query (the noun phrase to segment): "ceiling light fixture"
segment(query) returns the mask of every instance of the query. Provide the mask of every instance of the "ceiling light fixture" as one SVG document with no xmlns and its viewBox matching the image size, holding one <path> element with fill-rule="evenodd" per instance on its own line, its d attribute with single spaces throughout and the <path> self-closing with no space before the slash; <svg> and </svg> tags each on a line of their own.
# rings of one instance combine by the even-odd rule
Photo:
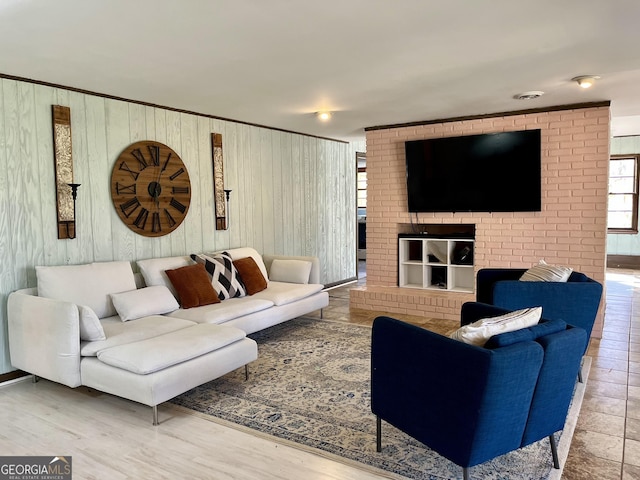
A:
<svg viewBox="0 0 640 480">
<path fill-rule="evenodd" d="M 536 99 L 540 97 L 545 93 L 541 91 L 528 91 L 515 95 L 514 98 L 520 100 L 527 100 Z"/>
<path fill-rule="evenodd" d="M 590 88 L 594 84 L 597 79 L 600 79 L 600 76 L 594 75 L 581 75 L 583 76 L 579 76 L 572 78 L 572 81 L 575 81 L 580 87 L 585 89 Z"/>
<path fill-rule="evenodd" d="M 331 117 L 331 112 L 327 111 L 318 111 L 320 112 L 316 112 L 316 116 L 321 120 L 324 121 L 328 121 Z"/>
</svg>

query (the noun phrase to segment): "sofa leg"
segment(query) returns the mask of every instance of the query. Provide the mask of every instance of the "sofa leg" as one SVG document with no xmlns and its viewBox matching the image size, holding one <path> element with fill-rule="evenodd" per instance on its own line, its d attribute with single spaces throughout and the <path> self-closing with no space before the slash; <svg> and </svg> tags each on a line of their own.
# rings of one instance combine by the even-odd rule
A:
<svg viewBox="0 0 640 480">
<path fill-rule="evenodd" d="M 378 416 L 376 416 L 376 450 L 377 452 L 381 452 L 382 448 L 381 441 L 381 418 Z"/>
<path fill-rule="evenodd" d="M 559 469 L 560 468 L 557 450 L 557 446 L 554 435 L 552 433 L 549 437 L 551 448 L 553 460 L 553 464 L 555 469 Z"/>
<path fill-rule="evenodd" d="M 246 382 L 249 378 L 249 373 L 248 364 L 245 364 L 245 380 Z"/>
<path fill-rule="evenodd" d="M 153 425 L 155 426 L 159 425 L 158 418 L 158 410 L 157 405 L 155 405 L 152 407 L 153 411 Z"/>
<path fill-rule="evenodd" d="M 467 467 L 463 467 L 463 480 L 469 480 L 469 468 Z"/>
<path fill-rule="evenodd" d="M 323 319 L 323 310 L 321 307 L 320 312 L 320 319 Z"/>
</svg>

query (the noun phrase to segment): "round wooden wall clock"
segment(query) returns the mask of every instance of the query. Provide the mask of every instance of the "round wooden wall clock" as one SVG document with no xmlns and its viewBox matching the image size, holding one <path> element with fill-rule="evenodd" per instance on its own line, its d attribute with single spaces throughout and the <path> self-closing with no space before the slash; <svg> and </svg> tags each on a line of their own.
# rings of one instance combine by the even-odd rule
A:
<svg viewBox="0 0 640 480">
<path fill-rule="evenodd" d="M 191 187 L 189 175 L 183 161 L 170 147 L 156 141 L 139 141 L 128 146 L 119 156 L 113 168 L 111 178 L 111 196 L 117 214 L 129 229 L 143 236 L 156 237 L 171 233 L 181 224 L 188 212 L 191 196 Z"/>
</svg>

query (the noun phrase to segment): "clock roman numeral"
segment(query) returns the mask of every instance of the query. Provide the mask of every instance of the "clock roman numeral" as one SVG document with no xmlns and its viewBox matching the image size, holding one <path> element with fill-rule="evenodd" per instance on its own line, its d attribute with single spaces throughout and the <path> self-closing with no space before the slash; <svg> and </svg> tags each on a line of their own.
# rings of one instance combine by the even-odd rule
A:
<svg viewBox="0 0 640 480">
<path fill-rule="evenodd" d="M 161 230 L 160 216 L 159 212 L 154 212 L 152 215 L 152 232 L 155 233 L 159 233 Z"/>
<path fill-rule="evenodd" d="M 171 216 L 170 212 L 166 209 L 164 209 L 165 216 L 167 217 L 167 221 L 169 225 L 170 228 L 172 228 L 176 223 L 175 219 Z"/>
<path fill-rule="evenodd" d="M 146 208 L 142 208 L 138 215 L 133 223 L 134 225 L 140 229 L 144 230 L 148 216 L 149 212 Z"/>
<path fill-rule="evenodd" d="M 132 149 L 131 153 L 139 163 L 140 165 L 140 170 L 144 170 L 148 165 L 140 148 L 137 148 L 133 150 Z"/>
<path fill-rule="evenodd" d="M 189 192 L 189 187 L 184 186 L 184 187 L 177 186 L 173 186 L 172 189 L 172 193 L 175 194 L 188 194 Z"/>
<path fill-rule="evenodd" d="M 173 174 L 169 177 L 172 181 L 179 176 L 185 172 L 184 168 L 181 168 L 178 170 Z"/>
<path fill-rule="evenodd" d="M 171 158 L 172 154 L 170 151 L 163 165 L 162 169 L 163 173 L 166 169 Z"/>
<path fill-rule="evenodd" d="M 170 206 L 171 206 L 177 210 L 182 214 L 186 211 L 186 206 L 181 203 L 174 198 L 172 198 L 170 202 Z"/>
<path fill-rule="evenodd" d="M 152 162 L 154 166 L 159 166 L 160 158 L 160 147 L 156 145 L 148 145 L 148 149 L 151 157 Z"/>
<path fill-rule="evenodd" d="M 126 218 L 129 218 L 131 214 L 133 214 L 141 205 L 137 197 L 131 199 L 121 204 L 120 203 L 120 208 Z"/>
<path fill-rule="evenodd" d="M 136 194 L 136 185 L 135 183 L 130 185 L 121 185 L 118 181 L 116 184 L 116 192 L 118 195 L 126 193 L 129 194 Z"/>
<path fill-rule="evenodd" d="M 134 180 L 137 180 L 139 173 L 132 170 L 128 166 L 125 161 L 122 161 L 119 167 L 120 170 L 123 170 L 127 172 L 131 175 Z"/>
</svg>

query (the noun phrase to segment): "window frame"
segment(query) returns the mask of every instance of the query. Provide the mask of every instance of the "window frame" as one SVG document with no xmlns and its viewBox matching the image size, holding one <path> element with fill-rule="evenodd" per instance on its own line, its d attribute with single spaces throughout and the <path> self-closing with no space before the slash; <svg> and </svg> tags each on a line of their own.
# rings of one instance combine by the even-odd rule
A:
<svg viewBox="0 0 640 480">
<path fill-rule="evenodd" d="M 633 198 L 632 213 L 632 225 L 628 228 L 611 228 L 607 227 L 607 233 L 616 234 L 638 234 L 638 203 L 639 177 L 638 170 L 640 162 L 640 154 L 628 154 L 624 155 L 610 155 L 610 162 L 613 160 L 624 160 L 633 159 L 635 163 L 634 166 L 634 190 L 631 194 Z M 629 193 L 611 193 L 608 186 L 607 199 L 612 195 L 629 195 Z M 607 204 L 607 216 L 609 213 L 609 201 Z M 609 173 L 609 180 L 611 177 L 611 173 Z"/>
<path fill-rule="evenodd" d="M 366 207 L 367 201 L 367 195 L 368 181 L 366 177 L 367 172 L 366 167 L 357 167 L 356 178 L 356 203 L 357 209 L 364 209 L 366 213 L 367 205 Z M 358 177 L 360 173 L 365 173 L 365 182 L 367 182 L 365 188 L 359 188 L 359 181 L 360 181 Z M 364 200 L 366 205 L 363 207 L 360 206 L 359 203 L 360 198 L 358 194 L 361 190 L 365 192 Z"/>
</svg>

